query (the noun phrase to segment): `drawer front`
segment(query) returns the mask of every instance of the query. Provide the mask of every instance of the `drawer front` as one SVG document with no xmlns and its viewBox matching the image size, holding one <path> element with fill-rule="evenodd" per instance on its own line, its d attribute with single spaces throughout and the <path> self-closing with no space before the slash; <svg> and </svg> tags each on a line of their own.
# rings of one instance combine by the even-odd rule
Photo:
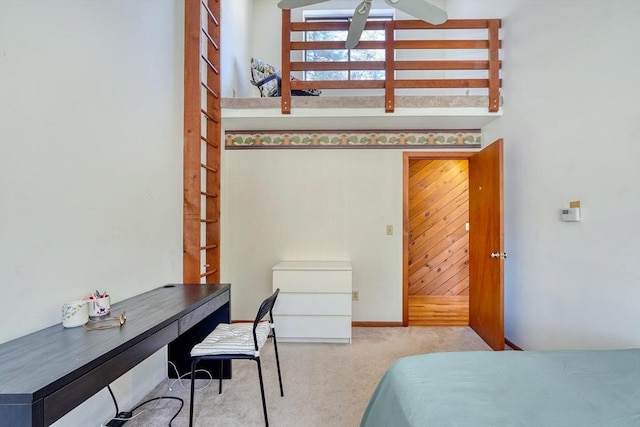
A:
<svg viewBox="0 0 640 427">
<path fill-rule="evenodd" d="M 96 367 L 92 370 L 45 397 L 44 402 L 44 425 L 48 426 L 79 405 L 86 400 L 86 396 L 92 396 L 109 384 L 140 363 L 149 356 L 168 344 L 178 337 L 178 322 L 174 321 L 162 329 L 152 334 L 125 351 L 119 353 L 112 358 Z"/>
<path fill-rule="evenodd" d="M 347 270 L 337 271 L 324 271 L 320 270 L 314 271 L 306 270 L 308 271 L 273 271 L 273 289 L 280 288 L 280 292 L 313 293 L 338 293 L 340 292 L 351 293 L 352 289 L 352 272 Z"/>
<path fill-rule="evenodd" d="M 318 339 L 340 338 L 347 339 L 351 339 L 351 316 L 302 316 L 274 315 L 274 321 L 277 337 L 301 339 L 305 338 Z"/>
<path fill-rule="evenodd" d="M 230 300 L 229 291 L 226 291 L 200 306 L 194 310 L 186 314 L 178 320 L 179 324 L 179 333 L 182 334 L 189 329 L 213 313 L 227 302 Z"/>
<path fill-rule="evenodd" d="M 277 300 L 274 309 L 274 314 L 281 315 L 345 315 L 350 316 L 352 312 L 352 305 L 351 294 L 319 294 L 297 293 L 280 293 Z"/>
</svg>

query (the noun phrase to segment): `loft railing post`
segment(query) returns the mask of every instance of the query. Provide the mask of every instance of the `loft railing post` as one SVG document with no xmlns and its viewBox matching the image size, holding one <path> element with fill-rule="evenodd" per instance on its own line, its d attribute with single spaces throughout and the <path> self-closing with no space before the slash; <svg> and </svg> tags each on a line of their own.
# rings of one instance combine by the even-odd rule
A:
<svg viewBox="0 0 640 427">
<path fill-rule="evenodd" d="M 395 63 L 394 28 L 394 21 L 389 21 L 385 23 L 385 113 L 394 112 L 395 106 Z"/>
<path fill-rule="evenodd" d="M 496 112 L 499 110 L 500 86 L 500 80 L 499 71 L 500 67 L 499 56 L 499 49 L 500 45 L 499 38 L 499 29 L 501 23 L 499 19 L 493 19 L 488 22 L 489 54 L 489 112 Z"/>
<path fill-rule="evenodd" d="M 290 76 L 291 70 L 291 11 L 283 9 L 282 12 L 282 62 L 281 99 L 281 110 L 282 114 L 290 114 L 291 110 L 291 80 Z"/>
</svg>

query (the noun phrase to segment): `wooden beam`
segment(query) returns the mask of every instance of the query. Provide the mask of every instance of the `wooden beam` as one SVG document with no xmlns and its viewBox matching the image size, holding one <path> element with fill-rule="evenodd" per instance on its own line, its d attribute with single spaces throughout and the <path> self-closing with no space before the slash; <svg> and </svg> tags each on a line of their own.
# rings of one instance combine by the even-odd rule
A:
<svg viewBox="0 0 640 427">
<path fill-rule="evenodd" d="M 488 20 L 484 19 L 450 19 L 442 24 L 436 25 L 430 24 L 424 21 L 418 20 L 397 20 L 393 21 L 396 30 L 404 30 L 427 29 L 431 30 L 452 29 L 484 29 L 488 28 Z"/>
<path fill-rule="evenodd" d="M 500 45 L 499 34 L 500 20 L 490 20 L 489 23 L 489 112 L 496 112 L 499 110 L 500 86 L 500 77 L 499 73 L 500 69 L 499 52 Z"/>
<path fill-rule="evenodd" d="M 282 26 L 281 30 L 282 34 L 281 52 L 282 58 L 282 62 L 281 99 L 281 114 L 290 114 L 291 110 L 291 82 L 290 77 L 291 67 L 291 50 L 293 50 L 291 39 L 291 34 L 290 30 L 291 22 L 291 11 L 283 9 L 282 12 Z"/>
<path fill-rule="evenodd" d="M 200 0 L 185 0 L 184 92 L 184 129 L 183 178 L 184 182 L 183 207 L 183 283 L 200 283 L 200 278 L 200 205 L 201 201 L 200 192 L 200 141 L 201 129 L 200 84 Z"/>
<path fill-rule="evenodd" d="M 385 72 L 385 112 L 390 113 L 394 112 L 395 108 L 395 46 L 393 22 L 388 20 L 385 24 Z"/>
<path fill-rule="evenodd" d="M 290 51 L 303 50 L 346 50 L 344 41 L 310 41 L 308 42 L 290 42 Z M 355 49 L 385 49 L 385 41 L 360 41 Z"/>
<path fill-rule="evenodd" d="M 347 80 L 321 81 L 323 80 L 315 81 L 306 81 L 296 80 L 290 82 L 289 87 L 291 89 L 314 89 L 318 88 L 327 89 L 362 89 L 366 88 L 379 89 L 383 89 L 385 85 L 385 81 L 381 80 Z M 284 79 L 283 81 L 283 91 L 284 89 Z"/>
<path fill-rule="evenodd" d="M 398 70 L 489 70 L 489 60 L 413 60 L 411 61 L 396 61 L 395 69 Z"/>
<path fill-rule="evenodd" d="M 310 70 L 317 71 L 352 70 L 384 70 L 386 66 L 384 61 L 352 61 L 348 62 L 290 62 L 291 71 L 306 71 Z"/>
<path fill-rule="evenodd" d="M 396 80 L 396 88 L 485 88 L 489 87 L 489 83 L 488 79 L 408 79 L 404 80 Z"/>
<path fill-rule="evenodd" d="M 395 49 L 489 49 L 489 40 L 399 40 L 395 42 Z"/>
</svg>

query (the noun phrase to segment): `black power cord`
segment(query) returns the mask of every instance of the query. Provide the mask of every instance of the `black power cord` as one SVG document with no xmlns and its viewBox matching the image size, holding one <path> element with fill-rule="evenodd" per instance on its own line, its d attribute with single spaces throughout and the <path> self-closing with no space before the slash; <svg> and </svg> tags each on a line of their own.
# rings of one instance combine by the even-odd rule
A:
<svg viewBox="0 0 640 427">
<path fill-rule="evenodd" d="M 126 422 L 125 418 L 132 418 L 132 412 L 120 412 L 117 401 L 113 392 L 109 384 L 107 387 L 110 394 L 113 400 L 115 407 L 116 414 L 113 419 L 109 421 L 106 425 L 106 427 L 117 427 L 121 426 Z"/>
<path fill-rule="evenodd" d="M 113 400 L 115 407 L 115 411 L 116 415 L 115 416 L 117 417 L 119 413 L 119 409 L 118 406 L 117 401 L 113 392 L 110 386 L 111 385 L 107 385 L 108 390 Z"/>
<path fill-rule="evenodd" d="M 117 401 L 113 392 L 109 384 L 107 387 L 110 394 L 113 400 L 116 412 L 116 416 L 105 425 L 107 427 L 119 427 L 126 423 L 127 420 L 134 417 L 133 412 L 138 409 L 144 405 L 157 400 L 166 399 L 177 400 L 180 402 L 180 406 L 178 410 L 173 417 L 169 420 L 169 427 L 172 427 L 172 422 L 178 415 L 181 411 L 184 406 L 184 400 L 180 398 L 171 396 L 164 396 L 152 398 L 146 401 L 141 403 L 128 412 L 120 412 Z"/>
<path fill-rule="evenodd" d="M 184 400 L 180 398 L 172 396 L 160 396 L 162 397 L 158 397 L 152 398 L 146 401 L 141 403 L 135 407 L 133 408 L 131 412 L 133 412 L 142 406 L 151 402 L 154 401 L 162 399 L 167 399 L 176 400 L 180 402 L 180 406 L 176 413 L 174 415 L 170 420 L 169 423 L 169 427 L 172 427 L 172 422 L 178 415 L 181 411 L 184 405 Z"/>
</svg>

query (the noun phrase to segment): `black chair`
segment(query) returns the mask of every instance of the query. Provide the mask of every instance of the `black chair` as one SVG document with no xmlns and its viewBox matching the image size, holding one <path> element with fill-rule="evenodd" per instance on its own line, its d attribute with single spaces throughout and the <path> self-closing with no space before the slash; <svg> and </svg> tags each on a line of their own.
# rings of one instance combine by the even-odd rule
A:
<svg viewBox="0 0 640 427">
<path fill-rule="evenodd" d="M 265 423 L 268 427 L 268 420 L 260 357 L 260 351 L 268 338 L 273 338 L 281 396 L 284 396 L 279 361 L 275 328 L 273 322 L 272 310 L 280 289 L 276 289 L 274 293 L 262 302 L 253 323 L 246 322 L 229 324 L 223 323 L 218 325 L 201 343 L 194 346 L 191 352 L 192 359 L 191 370 L 191 379 L 195 378 L 196 366 L 200 360 L 223 360 L 244 359 L 255 360 L 257 364 Z M 189 426 L 193 427 L 194 389 L 195 381 L 192 379 L 190 394 L 190 415 Z M 222 393 L 222 371 L 219 382 L 219 393 Z M 269 313 L 269 321 L 262 320 Z"/>
</svg>

